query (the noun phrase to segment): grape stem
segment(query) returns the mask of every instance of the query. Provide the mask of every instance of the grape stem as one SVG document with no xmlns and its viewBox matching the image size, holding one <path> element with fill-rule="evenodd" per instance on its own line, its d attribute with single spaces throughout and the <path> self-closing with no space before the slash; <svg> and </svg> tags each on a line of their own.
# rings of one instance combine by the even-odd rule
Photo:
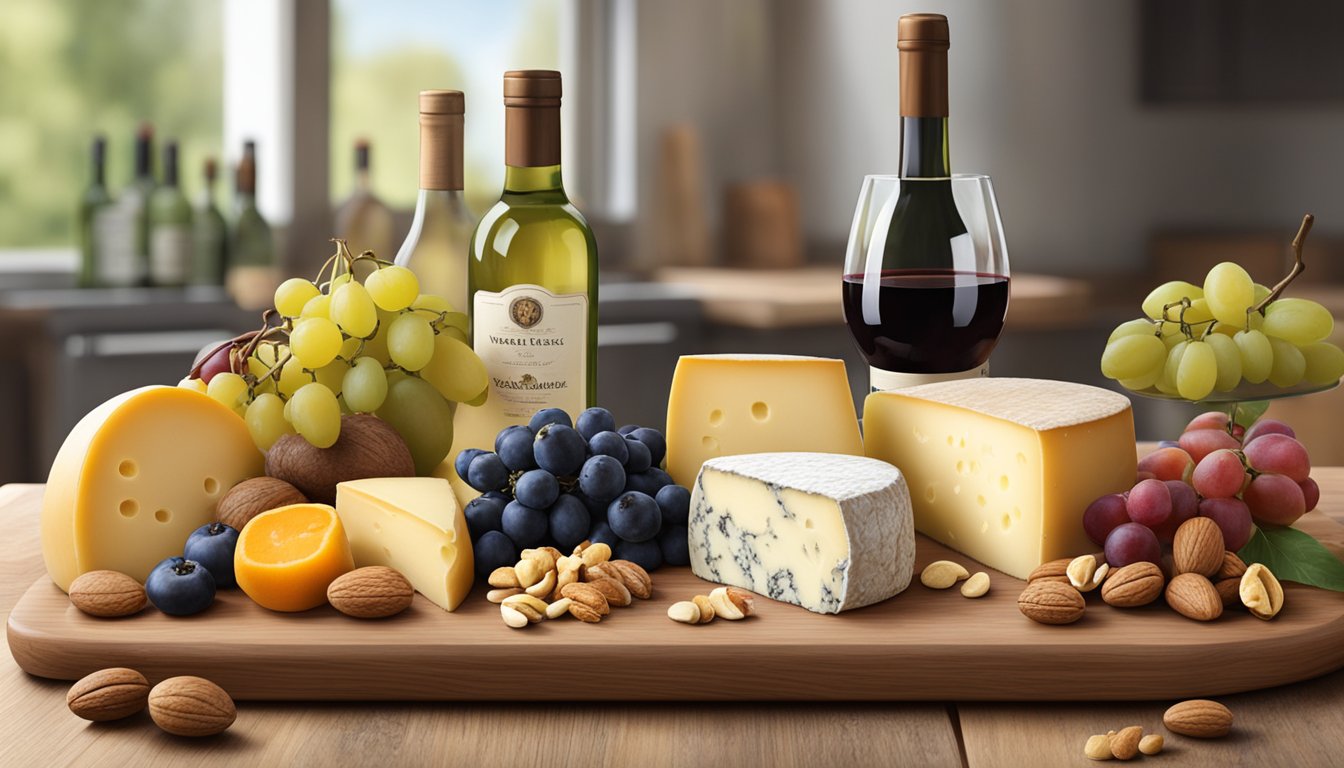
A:
<svg viewBox="0 0 1344 768">
<path fill-rule="evenodd" d="M 1297 233 L 1291 244 L 1294 257 L 1294 264 L 1290 272 L 1277 284 L 1273 288 L 1267 296 L 1249 310 L 1247 312 L 1260 312 L 1263 316 L 1268 305 L 1279 298 L 1288 285 L 1306 270 L 1302 254 L 1303 242 L 1314 224 L 1314 216 L 1308 212 L 1304 217 Z"/>
</svg>

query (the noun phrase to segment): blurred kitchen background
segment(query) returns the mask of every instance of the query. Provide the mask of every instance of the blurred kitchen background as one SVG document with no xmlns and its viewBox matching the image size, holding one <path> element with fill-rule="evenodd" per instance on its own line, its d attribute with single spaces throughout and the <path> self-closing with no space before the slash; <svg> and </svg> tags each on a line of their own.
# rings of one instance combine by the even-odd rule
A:
<svg viewBox="0 0 1344 768">
<path fill-rule="evenodd" d="M 0 8 L 0 330 L 0 481 L 40 481 L 65 434 L 85 411 L 118 391 L 181 379 L 201 346 L 257 325 L 258 313 L 241 309 L 221 287 L 78 289 L 78 205 L 91 180 L 90 146 L 95 134 L 106 137 L 106 188 L 116 198 L 132 183 L 135 134 L 152 124 L 154 172 L 163 181 L 165 141 L 178 142 L 181 188 L 198 205 L 207 157 L 218 163 L 215 203 L 231 219 L 236 169 L 246 140 L 256 142 L 256 206 L 271 226 L 275 259 L 283 275 L 312 275 L 333 249 L 326 239 L 374 194 L 392 213 L 390 238 L 351 247 L 396 250 L 407 230 L 417 188 L 417 91 L 450 87 L 466 91 L 466 194 L 478 213 L 497 197 L 503 179 L 503 70 L 556 67 L 564 73 L 565 184 L 596 229 L 602 266 L 600 398 L 624 422 L 659 423 L 678 354 L 718 351 L 812 354 L 846 358 L 857 399 L 867 388 L 867 369 L 843 324 L 839 296 L 842 257 L 863 175 L 898 170 L 897 17 L 915 10 L 949 16 L 952 169 L 992 175 L 1006 229 L 1013 276 L 1007 327 L 991 362 L 994 375 L 1059 378 L 1105 385 L 1096 365 L 1109 328 L 1138 314 L 1138 300 L 1160 280 L 1200 280 L 1211 264 L 1231 258 L 1271 285 L 1291 263 L 1288 245 L 1305 211 L 1318 218 L 1305 252 L 1309 269 L 1293 290 L 1344 314 L 1344 5 L 1326 0 L 1134 0 L 1090 4 L 1071 0 L 680 0 L 378 0 L 6 0 Z M 1343 400 L 1338 390 L 1274 406 L 1304 432 L 1317 463 L 1344 463 Z M 1141 439 L 1173 437 L 1193 410 L 1140 399 L 1135 405 Z M 369 145 L 367 188 L 359 191 L 355 142 Z"/>
</svg>

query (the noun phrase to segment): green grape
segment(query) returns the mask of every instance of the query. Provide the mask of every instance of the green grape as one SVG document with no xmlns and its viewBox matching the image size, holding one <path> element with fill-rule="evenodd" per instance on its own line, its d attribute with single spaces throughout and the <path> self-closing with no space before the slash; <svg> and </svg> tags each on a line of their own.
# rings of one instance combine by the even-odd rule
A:
<svg viewBox="0 0 1344 768">
<path fill-rule="evenodd" d="M 1267 336 L 1273 352 L 1273 363 L 1268 377 L 1270 382 L 1276 386 L 1283 388 L 1295 386 L 1303 380 L 1306 368 L 1306 363 L 1304 355 L 1298 348 L 1290 342 L 1280 338 Z"/>
<path fill-rule="evenodd" d="M 285 280 L 276 290 L 274 296 L 274 304 L 277 311 L 283 316 L 292 318 L 299 316 L 308 302 L 320 294 L 319 289 L 311 281 L 298 277 Z"/>
<path fill-rule="evenodd" d="M 344 339 L 335 323 L 325 318 L 314 317 L 299 321 L 290 334 L 290 345 L 292 352 L 304 368 L 315 369 L 329 364 L 341 350 Z"/>
<path fill-rule="evenodd" d="M 1240 383 L 1242 376 L 1242 366 L 1240 350 L 1231 336 L 1215 333 L 1211 333 L 1203 337 L 1204 342 L 1213 350 L 1217 369 L 1217 379 L 1214 385 L 1215 390 L 1221 392 L 1231 391 Z"/>
<path fill-rule="evenodd" d="M 403 374 L 399 376 L 389 376 L 388 395 L 376 414 L 394 428 L 406 442 L 414 461 L 417 474 L 423 476 L 430 474 L 448 454 L 453 442 L 453 419 L 455 407 L 441 396 L 434 387 L 421 378 Z"/>
<path fill-rule="evenodd" d="M 1254 291 L 1253 302 L 1252 306 L 1257 305 L 1271 294 L 1272 290 L 1268 287 L 1258 283 L 1255 283 L 1253 287 Z"/>
<path fill-rule="evenodd" d="M 1131 335 L 1115 340 L 1106 346 L 1101 359 L 1101 372 L 1109 379 L 1129 379 L 1148 376 L 1155 373 L 1159 374 L 1167 355 L 1166 347 L 1158 337 L 1150 335 Z"/>
<path fill-rule="evenodd" d="M 344 378 L 350 367 L 348 363 L 341 361 L 335 361 L 323 367 L 312 371 L 317 383 L 327 388 L 335 394 L 340 394 Z"/>
<path fill-rule="evenodd" d="M 1170 281 L 1157 287 L 1143 300 L 1142 307 L 1145 315 L 1154 319 L 1163 319 L 1164 306 L 1177 303 L 1188 297 L 1191 301 L 1204 297 L 1203 289 L 1184 281 Z M 1177 317 L 1178 307 L 1173 307 L 1169 316 L 1172 320 Z"/>
<path fill-rule="evenodd" d="M 1275 301 L 1268 305 L 1262 330 L 1266 335 L 1279 338 L 1300 346 L 1326 340 L 1333 331 L 1333 318 L 1328 310 L 1317 302 L 1298 298 L 1288 298 Z"/>
<path fill-rule="evenodd" d="M 1268 338 L 1261 331 L 1252 329 L 1238 332 L 1233 338 L 1239 349 L 1241 360 L 1243 378 L 1249 383 L 1256 384 L 1264 382 L 1269 376 L 1273 363 L 1273 350 Z"/>
<path fill-rule="evenodd" d="M 1314 385 L 1324 385 L 1338 382 L 1344 375 L 1344 351 L 1335 345 L 1327 342 L 1317 342 L 1300 348 L 1305 360 L 1305 380 Z"/>
<path fill-rule="evenodd" d="M 320 318 L 329 318 L 330 311 L 331 297 L 329 294 L 321 294 L 310 299 L 304 306 L 299 316 L 302 319 L 317 317 Z"/>
<path fill-rule="evenodd" d="M 1170 394 L 1177 394 L 1177 376 L 1181 358 L 1190 342 L 1186 340 L 1182 340 L 1169 349 L 1161 377 L 1155 385 L 1158 389 Z M 1171 390 L 1163 389 L 1164 385 Z"/>
<path fill-rule="evenodd" d="M 214 375 L 207 386 L 206 392 L 208 396 L 232 410 L 236 410 L 246 404 L 248 393 L 247 384 L 241 375 L 230 372 L 222 372 Z"/>
<path fill-rule="evenodd" d="M 437 325 L 441 329 L 455 329 L 460 331 L 465 335 L 469 330 L 469 319 L 466 314 L 455 312 L 450 312 L 445 314 L 442 321 Z"/>
<path fill-rule="evenodd" d="M 1114 329 L 1107 340 L 1108 344 L 1122 337 L 1134 335 L 1155 335 L 1157 331 L 1156 326 L 1149 320 L 1141 318 L 1127 321 L 1121 324 Z"/>
<path fill-rule="evenodd" d="M 257 396 L 247 408 L 245 419 L 250 434 L 257 448 L 264 453 L 283 435 L 293 433 L 294 429 L 285 418 L 286 403 L 273 393 L 265 393 Z"/>
<path fill-rule="evenodd" d="M 1265 322 L 1265 316 L 1258 312 L 1251 312 L 1247 314 L 1248 328 L 1250 329 L 1263 331 L 1263 327 Z"/>
<path fill-rule="evenodd" d="M 331 318 L 346 334 L 365 339 L 374 333 L 378 322 L 377 308 L 364 286 L 357 282 L 348 282 L 333 290 L 331 302 Z"/>
<path fill-rule="evenodd" d="M 488 376 L 484 364 L 471 348 L 460 340 L 443 333 L 435 337 L 433 357 L 420 373 L 422 377 L 433 385 L 442 396 L 451 402 L 468 402 L 478 397 L 488 386 Z"/>
<path fill-rule="evenodd" d="M 188 378 L 183 379 L 178 383 L 178 387 L 195 391 L 203 394 L 207 394 L 207 386 L 205 382 L 198 378 Z"/>
<path fill-rule="evenodd" d="M 1246 312 L 1254 302 L 1254 284 L 1249 274 L 1240 266 L 1232 262 L 1223 262 L 1214 266 L 1207 275 L 1204 284 L 1204 293 L 1213 316 L 1220 321 L 1241 327 L 1246 324 Z"/>
<path fill-rule="evenodd" d="M 453 312 L 454 308 L 446 298 L 435 294 L 421 294 L 409 305 L 414 309 L 420 309 L 432 311 L 436 313 Z"/>
<path fill-rule="evenodd" d="M 1218 377 L 1216 355 L 1207 342 L 1200 340 L 1190 341 L 1180 358 L 1175 380 L 1178 392 L 1182 398 L 1192 401 L 1201 401 L 1212 392 Z"/>
<path fill-rule="evenodd" d="M 401 315 L 392 322 L 388 332 L 387 347 L 393 363 L 409 371 L 421 370 L 429 361 L 435 352 L 434 333 L 427 318 L 414 313 L 407 313 Z"/>
<path fill-rule="evenodd" d="M 370 338 L 366 340 L 362 356 L 372 357 L 380 362 L 383 366 L 387 366 L 391 361 L 387 348 L 388 332 L 393 321 L 400 316 L 399 313 L 377 310 L 378 324 L 375 334 Z"/>
<path fill-rule="evenodd" d="M 342 397 L 346 404 L 355 412 L 370 413 L 376 411 L 383 403 L 388 391 L 388 383 L 386 374 L 382 366 L 377 360 L 367 357 L 359 357 L 345 374 L 341 385 Z"/>
<path fill-rule="evenodd" d="M 1160 322 L 1161 332 L 1161 337 L 1168 350 L 1177 343 L 1188 338 L 1182 330 L 1179 323 L 1171 322 Z"/>
<path fill-rule="evenodd" d="M 1203 324 L 1214 320 L 1214 318 L 1206 298 L 1192 300 L 1191 306 L 1184 311 L 1184 321 L 1188 324 Z M 1179 318 L 1181 315 L 1179 310 L 1173 309 L 1173 313 Z"/>
<path fill-rule="evenodd" d="M 487 400 L 489 391 L 489 387 L 485 387 L 477 397 L 467 401 L 463 401 L 463 404 L 473 407 L 478 407 L 484 404 Z"/>
<path fill-rule="evenodd" d="M 277 388 L 279 394 L 287 398 L 291 397 L 301 387 L 312 380 L 304 371 L 302 365 L 296 357 L 290 357 L 281 370 Z"/>
<path fill-rule="evenodd" d="M 1219 334 L 1231 338 L 1242 329 L 1236 326 L 1219 322 L 1214 322 L 1212 329 L 1212 334 Z"/>
<path fill-rule="evenodd" d="M 376 270 L 365 279 L 365 286 L 371 298 L 379 308 L 389 311 L 400 311 L 412 305 L 419 296 L 419 283 L 414 273 L 408 268 L 401 266 L 390 266 Z"/>
<path fill-rule="evenodd" d="M 334 294 L 335 290 L 340 287 L 351 282 L 353 278 L 352 274 L 347 271 L 336 276 L 329 282 L 328 289 L 329 293 Z"/>
<path fill-rule="evenodd" d="M 1155 368 L 1152 374 L 1148 376 L 1130 379 L 1120 379 L 1116 381 L 1126 389 L 1133 391 L 1142 391 L 1154 387 L 1157 382 L 1162 376 L 1162 368 Z"/>
<path fill-rule="evenodd" d="M 440 334 L 441 336 L 455 339 L 470 346 L 466 333 L 459 329 L 454 327 L 447 327 L 442 330 Z"/>
<path fill-rule="evenodd" d="M 341 422 L 340 407 L 332 390 L 318 383 L 310 383 L 300 388 L 289 401 L 289 416 L 295 430 L 311 444 L 319 448 L 327 448 L 333 445 L 339 437 Z"/>
</svg>

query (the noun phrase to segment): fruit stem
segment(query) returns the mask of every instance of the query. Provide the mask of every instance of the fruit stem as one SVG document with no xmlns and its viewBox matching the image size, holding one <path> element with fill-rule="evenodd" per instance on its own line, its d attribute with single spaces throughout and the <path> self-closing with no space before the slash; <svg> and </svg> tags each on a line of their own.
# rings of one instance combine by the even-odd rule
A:
<svg viewBox="0 0 1344 768">
<path fill-rule="evenodd" d="M 1302 253 L 1303 243 L 1314 223 L 1314 216 L 1308 212 L 1304 217 L 1297 233 L 1291 244 L 1294 255 L 1294 264 L 1288 275 L 1273 287 L 1268 295 L 1247 312 L 1259 312 L 1264 316 L 1265 309 L 1269 304 L 1278 299 L 1288 285 L 1300 275 L 1305 269 Z"/>
</svg>

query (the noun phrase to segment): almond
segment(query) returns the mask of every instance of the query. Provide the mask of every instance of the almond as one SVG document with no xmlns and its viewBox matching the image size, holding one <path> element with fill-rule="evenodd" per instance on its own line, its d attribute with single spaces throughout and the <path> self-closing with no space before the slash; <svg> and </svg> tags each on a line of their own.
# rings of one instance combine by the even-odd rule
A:
<svg viewBox="0 0 1344 768">
<path fill-rule="evenodd" d="M 615 568 L 622 581 L 634 597 L 641 599 L 647 599 L 651 597 L 652 591 L 652 578 L 643 567 L 631 561 L 625 560 L 612 560 L 607 565 Z"/>
<path fill-rule="evenodd" d="M 1199 621 L 1211 621 L 1222 615 L 1223 603 L 1218 592 L 1205 576 L 1195 573 L 1183 573 L 1176 576 L 1167 586 L 1165 594 L 1167 603 L 1180 614 L 1188 618 Z"/>
<path fill-rule="evenodd" d="M 571 613 L 577 617 L 586 621 L 588 620 L 574 610 L 581 607 L 594 612 L 599 616 L 604 616 L 610 613 L 610 605 L 606 597 L 599 588 L 589 583 L 576 582 L 566 585 L 561 591 L 561 596 L 572 600 Z"/>
<path fill-rule="evenodd" d="M 1223 565 L 1225 549 L 1223 536 L 1220 528 L 1212 519 L 1203 517 L 1194 517 L 1181 524 L 1174 535 L 1172 554 L 1176 574 L 1194 573 L 1207 577 L 1215 576 Z"/>
<path fill-rule="evenodd" d="M 1027 579 L 1028 583 L 1043 579 L 1047 579 L 1063 583 L 1068 583 L 1067 568 L 1072 558 L 1061 558 L 1040 564 L 1030 573 Z"/>
<path fill-rule="evenodd" d="M 732 605 L 746 617 L 754 614 L 754 597 L 753 593 L 747 591 L 736 587 L 727 587 L 726 593 Z"/>
<path fill-rule="evenodd" d="M 335 579 L 328 587 L 327 597 L 332 606 L 342 613 L 357 618 L 384 618 L 401 612 L 411 605 L 414 594 L 414 588 L 403 575 L 394 569 L 383 566 L 368 566 L 351 571 Z"/>
<path fill-rule="evenodd" d="M 143 609 L 147 601 L 145 590 L 141 584 L 131 577 L 121 572 L 109 570 L 94 570 L 80 575 L 70 584 L 69 595 L 72 604 L 83 612 L 93 616 L 107 618 L 133 615 Z"/>
<path fill-rule="evenodd" d="M 1101 587 L 1101 596 L 1106 603 L 1118 608 L 1131 608 L 1146 605 L 1156 600 L 1162 593 L 1165 579 L 1160 568 L 1155 564 L 1145 561 L 1134 563 L 1111 571 Z"/>
<path fill-rule="evenodd" d="M 1114 757 L 1122 761 L 1131 759 L 1138 754 L 1140 741 L 1142 737 L 1142 728 L 1138 726 L 1131 726 L 1121 729 L 1111 740 L 1111 750 Z"/>
<path fill-rule="evenodd" d="M 1166 728 L 1174 733 L 1199 738 L 1215 738 L 1227 735 L 1230 731 L 1233 719 L 1233 715 L 1227 707 L 1215 701 L 1198 699 L 1184 701 L 1170 707 L 1163 716 L 1163 723 Z"/>
<path fill-rule="evenodd" d="M 1052 581 L 1039 581 L 1029 583 L 1018 599 L 1019 610 L 1028 618 L 1039 623 L 1058 625 L 1073 623 L 1082 618 L 1085 610 L 1085 600 L 1077 590 L 1068 585 Z"/>
<path fill-rule="evenodd" d="M 698 623 L 703 624 L 711 622 L 715 617 L 715 611 L 713 606 L 709 597 L 705 595 L 695 595 L 692 600 L 699 610 L 699 614 Z"/>
<path fill-rule="evenodd" d="M 286 481 L 270 477 L 256 477 L 237 484 L 221 498 L 217 505 L 216 516 L 219 521 L 239 531 L 253 518 L 264 512 L 280 507 L 309 501 L 302 492 Z"/>
<path fill-rule="evenodd" d="M 150 692 L 150 687 L 145 677 L 135 670 L 127 668 L 110 668 L 95 672 L 76 682 L 67 693 L 67 705 L 74 714 L 87 720 L 99 722 L 121 719 L 136 714 L 145 708 Z"/>
<path fill-rule="evenodd" d="M 1230 551 L 1225 551 L 1220 569 L 1216 575 L 1217 579 L 1240 578 L 1241 575 L 1245 573 L 1248 567 L 1246 563 L 1234 552 Z"/>
<path fill-rule="evenodd" d="M 1225 608 L 1241 604 L 1240 589 L 1241 578 L 1237 577 L 1231 578 L 1223 578 L 1213 584 L 1218 593 L 1224 607 Z"/>
<path fill-rule="evenodd" d="M 600 577 L 589 579 L 586 583 L 599 591 L 606 600 L 609 606 L 616 607 L 622 607 L 629 606 L 633 600 L 630 592 L 621 581 L 612 578 Z"/>
<path fill-rule="evenodd" d="M 233 723 L 236 717 L 236 710 L 233 701 L 224 690 L 212 682 L 203 678 L 191 676 L 182 676 L 166 679 L 158 684 L 149 692 L 148 703 L 151 717 L 160 728 L 175 735 L 194 737 L 207 736 L 221 733 Z"/>
</svg>

